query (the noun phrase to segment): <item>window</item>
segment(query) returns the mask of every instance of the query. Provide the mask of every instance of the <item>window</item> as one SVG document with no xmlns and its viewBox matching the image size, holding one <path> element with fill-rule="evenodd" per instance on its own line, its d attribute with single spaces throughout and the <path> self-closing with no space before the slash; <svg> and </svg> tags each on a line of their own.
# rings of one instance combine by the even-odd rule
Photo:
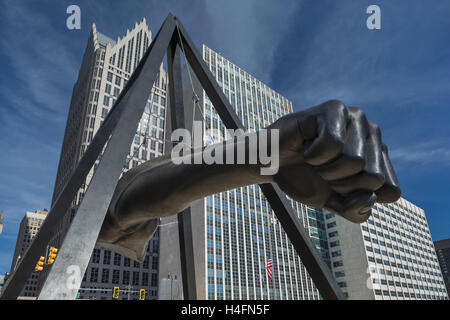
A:
<svg viewBox="0 0 450 320">
<path fill-rule="evenodd" d="M 120 274 L 120 270 L 113 270 L 112 281 L 113 284 L 118 284 L 119 282 Z"/>
<path fill-rule="evenodd" d="M 102 111 L 102 115 L 101 116 L 103 119 L 106 118 L 106 117 L 108 113 L 108 109 L 107 108 L 103 108 Z"/>
<path fill-rule="evenodd" d="M 147 160 L 147 151 L 146 149 L 142 149 L 141 152 L 141 159 L 143 160 Z"/>
<path fill-rule="evenodd" d="M 328 234 L 329 238 L 330 238 L 334 237 L 338 235 L 338 232 L 336 231 L 332 232 L 331 232 Z"/>
<path fill-rule="evenodd" d="M 142 273 L 142 286 L 148 286 L 149 282 L 149 280 L 148 273 Z"/>
<path fill-rule="evenodd" d="M 108 72 L 107 77 L 107 81 L 112 82 L 113 74 L 110 72 Z"/>
<path fill-rule="evenodd" d="M 108 283 L 109 281 L 109 269 L 103 269 L 102 272 L 102 283 Z"/>
<path fill-rule="evenodd" d="M 105 106 L 109 106 L 109 96 L 106 96 L 105 94 L 104 98 L 103 103 Z"/>
<path fill-rule="evenodd" d="M 331 228 L 336 226 L 336 221 L 334 221 L 332 222 L 327 224 L 327 228 Z"/>
<path fill-rule="evenodd" d="M 104 264 L 108 264 L 108 265 L 110 264 L 111 256 L 111 251 L 109 250 L 105 250 L 104 253 L 103 262 Z"/>
<path fill-rule="evenodd" d="M 97 282 L 98 280 L 98 268 L 92 268 L 91 271 L 90 282 Z"/>
<path fill-rule="evenodd" d="M 116 74 L 115 84 L 119 86 L 121 85 L 121 81 L 122 79 L 118 76 Z"/>
<path fill-rule="evenodd" d="M 115 253 L 114 256 L 114 265 L 119 266 L 120 266 L 121 260 L 121 255 L 117 253 Z"/>
<path fill-rule="evenodd" d="M 157 275 L 156 273 L 152 273 L 151 278 L 151 286 L 156 287 L 157 285 Z"/>
<path fill-rule="evenodd" d="M 158 268 L 158 256 L 157 258 L 156 256 L 152 258 L 152 269 L 157 270 Z"/>
<path fill-rule="evenodd" d="M 100 249 L 94 248 L 92 259 L 92 262 L 95 263 L 99 263 L 100 261 Z"/>
<path fill-rule="evenodd" d="M 337 262 L 333 262 L 333 266 L 336 267 L 344 266 L 343 265 L 343 261 L 335 261 Z"/>
<path fill-rule="evenodd" d="M 337 278 L 342 277 L 346 276 L 345 275 L 344 271 L 338 271 L 340 272 L 335 272 L 335 277 Z"/>
<path fill-rule="evenodd" d="M 341 251 L 339 250 L 337 251 L 335 251 L 331 253 L 332 257 L 336 257 L 341 256 Z"/>
<path fill-rule="evenodd" d="M 339 246 L 340 242 L 339 244 L 339 240 L 331 242 L 330 243 L 330 247 L 334 247 Z"/>
<path fill-rule="evenodd" d="M 137 286 L 138 284 L 139 286 L 139 272 L 133 272 L 133 280 L 132 284 Z"/>
<path fill-rule="evenodd" d="M 129 271 L 125 271 L 124 269 L 123 273 L 122 282 L 124 284 L 129 284 L 130 274 L 130 272 Z"/>
</svg>

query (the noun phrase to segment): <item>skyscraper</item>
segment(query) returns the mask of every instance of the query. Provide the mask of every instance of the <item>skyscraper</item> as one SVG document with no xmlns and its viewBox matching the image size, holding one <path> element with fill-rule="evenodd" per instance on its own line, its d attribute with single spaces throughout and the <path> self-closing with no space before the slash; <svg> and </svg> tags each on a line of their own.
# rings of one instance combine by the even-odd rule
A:
<svg viewBox="0 0 450 320">
<path fill-rule="evenodd" d="M 46 210 L 37 210 L 34 212 L 26 212 L 26 213 L 20 224 L 14 254 L 12 261 L 10 273 L 13 273 L 21 258 L 22 258 L 34 239 L 47 215 L 48 211 Z M 20 296 L 29 297 L 36 297 L 38 273 L 33 271 L 30 275 L 25 285 L 20 294 Z"/>
<path fill-rule="evenodd" d="M 257 184 L 213 195 L 192 204 L 192 215 L 197 298 L 202 299 L 320 299 L 318 291 Z M 201 55 L 248 131 L 255 131 L 270 124 L 280 117 L 293 111 L 291 102 L 240 68 L 203 44 Z M 205 144 L 222 141 L 227 135 L 223 124 L 198 81 L 189 69 L 185 69 L 183 77 L 184 99 L 187 108 L 190 108 L 196 120 L 203 120 L 203 138 Z M 160 269 L 165 271 L 160 273 L 161 293 L 160 298 L 174 298 L 173 289 L 174 282 L 179 292 L 180 267 L 175 264 L 178 247 L 176 243 L 176 218 L 162 219 L 160 257 Z M 295 201 L 291 201 L 292 206 L 328 265 L 329 259 L 324 218 L 322 210 L 308 207 Z M 272 259 L 272 280 L 266 274 L 266 264 Z M 198 105 L 193 101 L 192 87 L 198 97 Z M 185 121 L 193 121 L 191 116 Z M 192 76 L 193 84 L 189 83 Z"/>
<path fill-rule="evenodd" d="M 436 252 L 443 275 L 444 281 L 446 286 L 447 292 L 450 296 L 450 238 L 434 242 Z"/>
<path fill-rule="evenodd" d="M 114 40 L 99 32 L 94 23 L 87 43 L 77 81 L 74 86 L 71 101 L 53 195 L 53 204 L 57 199 L 100 126 L 152 41 L 152 35 L 144 18 L 122 37 Z M 94 250 L 79 292 L 81 298 L 112 299 L 112 289 L 116 286 L 120 287 L 120 292 L 131 289 L 132 294 L 120 294 L 120 299 L 137 299 L 140 288 L 147 290 L 146 299 L 156 299 L 157 289 L 158 255 L 158 230 L 149 244 L 147 256 L 142 264 L 98 246 Z M 130 152 L 124 165 L 125 171 L 149 159 L 157 157 L 163 153 L 167 76 L 161 64 L 160 72 L 151 91 L 142 117 L 138 125 L 136 134 L 130 148 Z M 49 244 L 57 247 L 60 245 L 95 171 L 96 163 L 89 173 L 84 184 L 80 189 L 58 232 Z M 47 273 L 45 269 L 41 274 L 41 285 Z"/>
<path fill-rule="evenodd" d="M 371 217 L 365 222 L 361 224 L 354 224 L 335 214 L 327 213 L 325 222 L 327 231 L 333 273 L 340 286 L 350 299 L 391 300 L 416 299 L 430 299 L 439 300 L 448 298 L 426 218 L 424 210 L 401 197 L 397 202 L 390 204 L 377 204 L 373 207 Z"/>
</svg>

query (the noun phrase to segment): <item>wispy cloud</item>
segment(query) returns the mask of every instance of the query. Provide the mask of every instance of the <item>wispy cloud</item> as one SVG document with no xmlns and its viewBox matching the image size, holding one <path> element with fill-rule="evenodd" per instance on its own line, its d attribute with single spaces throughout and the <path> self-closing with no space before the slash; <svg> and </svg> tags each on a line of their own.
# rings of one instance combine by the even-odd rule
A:
<svg viewBox="0 0 450 320">
<path fill-rule="evenodd" d="M 436 141 L 429 141 L 403 147 L 395 148 L 390 151 L 390 156 L 394 161 L 398 161 L 403 163 L 405 167 L 413 165 L 429 166 L 435 164 L 446 166 L 450 166 L 450 140 L 442 139 Z"/>
<path fill-rule="evenodd" d="M 205 9 L 209 24 L 208 25 L 209 36 L 207 45 L 218 51 L 223 55 L 265 83 L 270 84 L 272 80 L 272 72 L 277 66 L 275 55 L 279 42 L 282 41 L 282 36 L 291 26 L 296 17 L 301 1 L 283 1 L 283 5 L 275 1 L 255 1 L 205 1 Z"/>
<path fill-rule="evenodd" d="M 4 87 L 0 93 L 23 117 L 31 116 L 36 117 L 46 117 L 54 121 L 60 120 L 67 112 L 66 105 L 70 98 L 61 94 L 63 86 L 67 84 L 67 78 L 73 77 L 76 73 L 76 60 L 68 47 L 61 45 L 63 35 L 52 25 L 50 20 L 42 13 L 34 11 L 28 6 L 18 2 L 13 2 L 3 7 L 1 14 L 2 24 L 5 28 L 0 41 L 2 48 L 2 53 L 8 59 L 12 73 L 2 75 L 2 80 L 6 82 L 11 77 L 17 78 L 16 91 L 7 91 Z"/>
</svg>

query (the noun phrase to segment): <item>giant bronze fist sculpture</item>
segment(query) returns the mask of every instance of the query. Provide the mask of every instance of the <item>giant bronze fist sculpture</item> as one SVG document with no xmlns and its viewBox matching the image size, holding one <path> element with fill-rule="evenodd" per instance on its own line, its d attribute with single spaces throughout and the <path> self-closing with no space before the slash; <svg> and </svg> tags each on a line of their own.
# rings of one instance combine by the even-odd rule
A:
<svg viewBox="0 0 450 320">
<path fill-rule="evenodd" d="M 336 213 L 353 222 L 360 223 L 367 220 L 375 202 L 395 202 L 402 194 L 388 155 L 386 145 L 382 143 L 380 129 L 376 124 L 367 120 L 362 110 L 354 107 L 346 107 L 343 103 L 333 100 L 311 108 L 283 116 L 266 129 L 279 129 L 279 169 L 275 175 L 262 175 L 260 169 L 264 165 L 258 162 L 251 164 L 176 164 L 167 156 L 152 160 L 130 170 L 121 178 L 117 186 L 101 231 L 98 244 L 140 261 L 144 258 L 148 242 L 156 229 L 158 218 L 176 214 L 196 200 L 212 194 L 247 185 L 265 183 L 276 183 L 288 196 L 307 205 L 323 208 Z M 222 149 L 224 159 L 231 148 L 237 149 L 235 141 Z M 194 157 L 205 150 L 196 150 L 188 157 Z M 245 139 L 245 151 L 253 146 Z M 258 132 L 253 134 L 260 138 Z"/>
</svg>

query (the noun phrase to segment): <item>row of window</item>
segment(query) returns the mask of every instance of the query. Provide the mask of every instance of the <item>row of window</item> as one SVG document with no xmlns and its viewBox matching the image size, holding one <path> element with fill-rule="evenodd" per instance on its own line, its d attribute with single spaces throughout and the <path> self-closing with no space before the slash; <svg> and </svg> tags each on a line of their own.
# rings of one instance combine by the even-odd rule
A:
<svg viewBox="0 0 450 320">
<path fill-rule="evenodd" d="M 157 273 L 151 273 L 149 279 L 149 273 L 136 271 L 122 270 L 112 269 L 114 270 L 106 269 L 102 269 L 100 274 L 99 267 L 91 267 L 89 277 L 85 275 L 83 281 L 89 280 L 90 283 L 105 283 L 120 284 L 138 286 L 138 285 L 147 286 L 157 287 Z"/>
</svg>

